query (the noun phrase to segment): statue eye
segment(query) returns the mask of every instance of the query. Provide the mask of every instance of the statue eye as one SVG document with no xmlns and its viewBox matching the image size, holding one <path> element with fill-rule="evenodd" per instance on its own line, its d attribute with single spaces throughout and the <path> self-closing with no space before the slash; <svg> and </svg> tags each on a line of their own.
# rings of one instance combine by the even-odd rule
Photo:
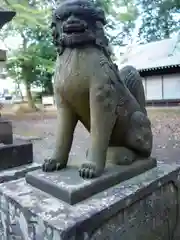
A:
<svg viewBox="0 0 180 240">
<path fill-rule="evenodd" d="M 69 16 L 72 14 L 68 13 L 62 13 L 64 14 L 60 14 L 56 15 L 56 20 L 60 21 L 64 21 L 69 18 Z"/>
</svg>

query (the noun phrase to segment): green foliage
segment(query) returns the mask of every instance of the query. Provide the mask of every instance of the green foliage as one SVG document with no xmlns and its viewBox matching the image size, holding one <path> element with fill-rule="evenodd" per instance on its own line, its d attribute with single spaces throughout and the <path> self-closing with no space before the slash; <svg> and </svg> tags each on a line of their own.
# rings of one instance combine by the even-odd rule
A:
<svg viewBox="0 0 180 240">
<path fill-rule="evenodd" d="M 43 79 L 45 79 L 45 82 L 50 79 L 53 73 L 53 68 L 55 57 L 55 53 L 53 45 L 51 43 L 51 34 L 49 31 L 50 16 L 51 10 L 49 5 L 44 5 L 44 1 L 38 0 L 4 0 L 4 2 L 9 9 L 15 10 L 17 14 L 12 23 L 7 25 L 3 32 L 4 38 L 8 35 L 13 35 L 20 36 L 22 40 L 22 46 L 10 55 L 13 55 L 9 59 L 7 65 L 7 69 L 9 73 L 17 83 L 22 82 L 25 84 L 28 100 L 29 106 L 34 109 L 35 107 L 31 93 L 31 85 L 43 85 Z"/>
<path fill-rule="evenodd" d="M 25 35 L 27 30 L 30 28 L 31 29 L 36 28 L 36 26 L 40 26 L 43 29 L 47 28 L 48 19 L 51 11 L 50 8 L 42 8 L 38 1 L 26 0 L 2 0 L 4 3 L 4 7 L 5 7 L 16 12 L 16 15 L 13 20 L 9 23 L 3 28 L 3 34 L 5 39 L 8 36 L 20 35 L 21 37 Z"/>
<path fill-rule="evenodd" d="M 106 32 L 112 45 L 120 45 L 125 44 L 130 40 L 132 40 L 132 35 L 135 28 L 135 22 L 139 15 L 138 10 L 134 3 L 134 0 L 117 0 L 111 1 L 107 0 L 107 1 L 100 0 L 102 6 L 104 3 L 104 8 L 107 15 L 108 23 L 106 27 Z"/>
<path fill-rule="evenodd" d="M 46 86 L 48 85 L 52 92 L 51 79 L 53 74 L 54 68 L 54 64 L 56 56 L 55 52 L 54 47 L 51 42 L 51 37 L 49 31 L 43 31 L 38 27 L 32 30 L 27 33 L 27 36 L 30 37 L 31 41 L 25 49 L 18 49 L 17 51 L 13 52 L 13 56 L 9 58 L 7 65 L 8 72 L 15 80 L 20 79 L 17 81 L 22 81 L 26 84 L 40 86 L 47 89 L 49 91 Z"/>
<path fill-rule="evenodd" d="M 142 8 L 142 25 L 139 32 L 139 36 L 141 40 L 145 40 L 147 42 L 164 39 L 164 38 L 168 38 L 172 35 L 171 34 L 179 30 L 180 30 L 180 1 L 172 0 L 138 0 L 139 3 Z"/>
</svg>

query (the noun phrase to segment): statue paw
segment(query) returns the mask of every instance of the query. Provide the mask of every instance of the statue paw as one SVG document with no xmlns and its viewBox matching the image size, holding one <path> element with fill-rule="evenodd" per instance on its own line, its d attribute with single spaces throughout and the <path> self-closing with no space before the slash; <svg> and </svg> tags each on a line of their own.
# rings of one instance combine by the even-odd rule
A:
<svg viewBox="0 0 180 240">
<path fill-rule="evenodd" d="M 45 172 L 51 172 L 60 170 L 66 167 L 66 164 L 63 164 L 58 161 L 55 159 L 46 159 L 43 164 L 42 166 L 42 170 Z"/>
<path fill-rule="evenodd" d="M 104 167 L 99 167 L 94 163 L 88 162 L 90 163 L 86 163 L 82 164 L 79 170 L 79 173 L 80 177 L 88 179 L 91 179 L 97 177 L 101 175 L 104 169 Z"/>
</svg>

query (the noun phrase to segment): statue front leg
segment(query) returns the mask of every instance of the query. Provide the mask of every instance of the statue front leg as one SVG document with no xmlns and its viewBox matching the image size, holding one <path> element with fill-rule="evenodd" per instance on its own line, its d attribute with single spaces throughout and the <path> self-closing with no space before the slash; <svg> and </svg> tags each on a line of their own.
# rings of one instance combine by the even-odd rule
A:
<svg viewBox="0 0 180 240">
<path fill-rule="evenodd" d="M 108 95 L 105 89 L 106 85 L 100 87 L 92 87 L 90 90 L 90 112 L 91 128 L 90 132 L 91 136 L 91 140 L 89 150 L 88 149 L 87 161 L 81 165 L 79 172 L 80 176 L 84 178 L 93 178 L 101 175 L 105 167 L 106 161 L 106 155 L 109 142 L 116 119 L 115 109 L 116 107 L 116 101 L 113 100 L 111 96 Z M 111 91 L 111 89 L 108 90 Z"/>
<path fill-rule="evenodd" d="M 77 117 L 76 115 L 67 104 L 63 102 L 64 103 L 62 103 L 58 105 L 57 103 L 57 115 L 58 113 L 57 120 L 57 126 L 56 141 L 55 150 L 52 158 L 50 159 L 46 159 L 43 164 L 43 171 L 49 172 L 59 170 L 66 167 L 68 161 L 69 153 L 71 149 L 73 139 L 73 135 L 77 122 Z"/>
</svg>

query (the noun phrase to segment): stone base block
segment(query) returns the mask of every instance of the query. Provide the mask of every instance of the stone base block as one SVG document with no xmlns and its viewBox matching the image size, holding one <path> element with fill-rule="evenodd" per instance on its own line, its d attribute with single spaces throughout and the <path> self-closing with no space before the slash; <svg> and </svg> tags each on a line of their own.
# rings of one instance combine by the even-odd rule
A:
<svg viewBox="0 0 180 240">
<path fill-rule="evenodd" d="M 31 171 L 34 171 L 41 168 L 42 164 L 34 163 L 30 163 L 32 164 L 27 164 L 19 167 L 8 169 L 9 170 L 0 171 L 0 183 L 2 183 L 10 181 L 17 180 L 17 179 L 25 177 L 26 174 Z"/>
<path fill-rule="evenodd" d="M 10 168 L 17 167 L 22 165 L 29 164 L 33 162 L 33 146 L 31 142 L 27 141 L 22 141 L 16 140 L 12 143 L 14 144 L 2 145 L 0 145 L 0 170 L 5 170 Z"/>
<path fill-rule="evenodd" d="M 13 142 L 13 138 L 12 123 L 9 121 L 1 118 L 0 121 L 0 143 L 7 144 L 12 144 Z"/>
<path fill-rule="evenodd" d="M 28 173 L 26 176 L 26 181 L 33 186 L 51 195 L 72 205 L 84 200 L 99 192 L 103 191 L 112 186 L 130 178 L 139 174 L 156 166 L 156 159 L 150 158 L 149 159 L 139 160 L 128 166 L 122 166 L 112 165 L 107 167 L 104 172 L 100 177 L 90 180 L 86 180 L 82 179 L 79 175 L 78 169 L 75 167 L 69 167 L 57 172 L 47 173 L 40 170 Z"/>
<path fill-rule="evenodd" d="M 158 162 L 157 167 L 130 179 L 110 187 L 78 203 L 71 205 L 52 196 L 28 184 L 24 178 L 18 180 L 0 184 L 0 239 L 45 240 L 102 240 L 106 239 L 113 240 L 137 240 L 141 239 L 152 240 L 176 240 L 180 239 L 179 211 L 180 195 L 179 183 L 180 177 L 180 166 L 171 164 L 169 165 Z"/>
</svg>

